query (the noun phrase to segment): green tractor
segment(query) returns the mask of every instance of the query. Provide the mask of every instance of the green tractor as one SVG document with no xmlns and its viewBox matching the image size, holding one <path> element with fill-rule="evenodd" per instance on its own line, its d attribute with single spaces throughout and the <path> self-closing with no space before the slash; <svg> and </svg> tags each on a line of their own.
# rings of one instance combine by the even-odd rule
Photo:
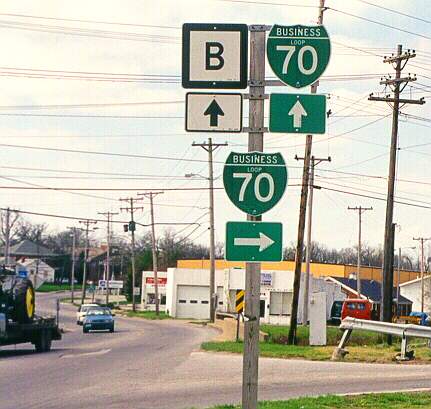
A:
<svg viewBox="0 0 431 409">
<path fill-rule="evenodd" d="M 32 282 L 27 278 L 16 276 L 14 271 L 3 269 L 0 273 L 0 313 L 4 313 L 7 320 L 11 320 L 18 323 L 23 324 L 31 323 L 33 321 L 35 313 L 35 293 Z"/>
</svg>

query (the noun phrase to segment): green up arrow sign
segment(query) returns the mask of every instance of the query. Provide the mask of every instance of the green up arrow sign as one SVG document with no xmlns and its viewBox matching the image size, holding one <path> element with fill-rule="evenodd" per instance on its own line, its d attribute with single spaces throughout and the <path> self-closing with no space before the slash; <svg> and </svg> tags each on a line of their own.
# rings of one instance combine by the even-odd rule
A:
<svg viewBox="0 0 431 409">
<path fill-rule="evenodd" d="M 226 260 L 232 261 L 260 262 L 265 261 L 281 261 L 282 257 L 282 223 L 266 222 L 228 222 L 226 226 L 225 255 Z"/>
<path fill-rule="evenodd" d="M 254 216 L 261 215 L 275 206 L 281 198 L 286 188 L 287 182 L 287 169 L 284 159 L 280 153 L 267 153 L 257 152 L 241 153 L 231 152 L 226 161 L 223 173 L 223 180 L 225 189 L 228 196 L 235 206 L 246 213 Z"/>
<path fill-rule="evenodd" d="M 286 84 L 296 88 L 301 88 L 313 84 L 323 73 L 327 66 L 329 61 L 331 48 L 328 34 L 326 30 L 323 26 L 304 26 L 300 25 L 292 26 L 286 26 L 274 25 L 269 34 L 267 42 L 267 55 L 269 64 L 276 75 Z"/>
<path fill-rule="evenodd" d="M 321 134 L 325 133 L 326 127 L 326 96 L 313 94 L 270 94 L 270 109 L 269 132 L 295 133 L 300 134 Z"/>
</svg>

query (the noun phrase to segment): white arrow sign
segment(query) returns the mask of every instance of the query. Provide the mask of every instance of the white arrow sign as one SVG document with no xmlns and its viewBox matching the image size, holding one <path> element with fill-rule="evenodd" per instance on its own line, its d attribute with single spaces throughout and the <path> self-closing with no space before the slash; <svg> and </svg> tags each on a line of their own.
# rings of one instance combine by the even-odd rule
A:
<svg viewBox="0 0 431 409">
<path fill-rule="evenodd" d="M 237 246 L 259 246 L 259 252 L 263 251 L 269 247 L 274 243 L 274 241 L 263 233 L 259 232 L 259 238 L 235 238 L 234 241 L 234 245 Z"/>
<path fill-rule="evenodd" d="M 302 124 L 302 118 L 303 116 L 307 116 L 307 113 L 302 105 L 298 99 L 297 101 L 291 109 L 288 114 L 290 116 L 294 115 L 293 116 L 293 126 L 296 128 L 301 128 Z"/>
</svg>

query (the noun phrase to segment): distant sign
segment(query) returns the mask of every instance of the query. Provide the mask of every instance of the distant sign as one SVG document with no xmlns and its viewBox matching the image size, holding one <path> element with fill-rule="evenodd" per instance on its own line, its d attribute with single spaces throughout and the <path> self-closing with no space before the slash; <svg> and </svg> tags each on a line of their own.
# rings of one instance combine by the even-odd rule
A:
<svg viewBox="0 0 431 409">
<path fill-rule="evenodd" d="M 135 287 L 133 293 L 133 295 L 140 295 L 141 291 L 140 287 Z"/>
<path fill-rule="evenodd" d="M 261 273 L 261 279 L 260 281 L 262 286 L 272 286 L 272 273 Z"/>
<path fill-rule="evenodd" d="M 184 88 L 208 88 L 243 89 L 247 87 L 247 74 L 248 63 L 247 59 L 248 49 L 248 26 L 244 24 L 199 24 L 187 23 L 183 25 L 182 50 L 182 84 Z"/>
<path fill-rule="evenodd" d="M 158 277 L 157 282 L 158 282 L 158 286 L 166 286 L 167 282 L 167 278 L 165 277 Z M 154 286 L 155 282 L 155 281 L 154 277 L 147 277 L 145 278 L 145 282 L 147 285 L 151 285 Z"/>
<path fill-rule="evenodd" d="M 123 281 L 119 280 L 109 280 L 109 288 L 112 289 L 123 289 Z M 99 288 L 104 289 L 106 288 L 106 280 L 99 280 L 99 285 L 98 283 Z"/>
</svg>

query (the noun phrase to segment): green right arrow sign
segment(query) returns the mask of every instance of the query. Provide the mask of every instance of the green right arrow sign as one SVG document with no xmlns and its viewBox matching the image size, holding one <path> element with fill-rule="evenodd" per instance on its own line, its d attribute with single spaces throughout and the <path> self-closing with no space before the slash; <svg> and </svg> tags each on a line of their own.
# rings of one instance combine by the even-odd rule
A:
<svg viewBox="0 0 431 409">
<path fill-rule="evenodd" d="M 228 222 L 226 226 L 225 253 L 226 260 L 231 261 L 262 262 L 274 262 L 281 261 L 282 257 L 282 224 L 275 222 Z"/>
<path fill-rule="evenodd" d="M 270 99 L 270 111 L 269 132 L 275 132 L 305 134 L 323 134 L 326 130 L 326 95 L 302 94 L 271 94 Z"/>
</svg>

